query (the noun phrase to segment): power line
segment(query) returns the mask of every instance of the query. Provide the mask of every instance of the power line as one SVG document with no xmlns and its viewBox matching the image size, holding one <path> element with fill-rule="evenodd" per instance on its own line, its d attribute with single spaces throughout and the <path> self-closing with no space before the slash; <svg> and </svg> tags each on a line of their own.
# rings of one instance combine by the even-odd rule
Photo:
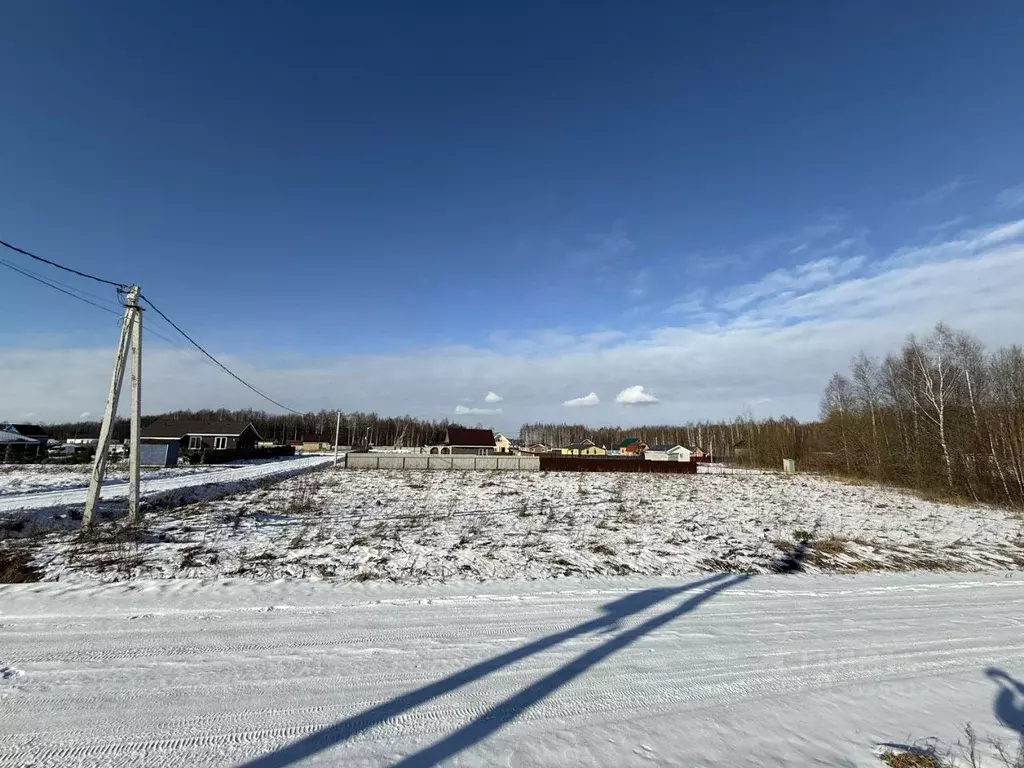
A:
<svg viewBox="0 0 1024 768">
<path fill-rule="evenodd" d="M 183 347 L 174 340 L 144 324 L 143 327 L 143 332 L 152 334 L 167 342 L 175 347 L 184 351 L 185 348 Z"/>
<path fill-rule="evenodd" d="M 79 276 L 119 288 L 127 288 L 125 284 L 108 280 L 67 267 L 45 258 L 36 255 L 2 240 L 0 240 L 0 245 L 38 261 Z"/>
<path fill-rule="evenodd" d="M 301 415 L 299 411 L 287 407 L 247 382 L 229 369 L 201 346 L 170 319 L 144 295 L 140 294 L 140 299 L 146 302 L 157 314 L 196 348 L 220 368 L 249 389 L 263 398 L 286 411 L 294 414 Z"/>
<path fill-rule="evenodd" d="M 33 276 L 50 284 L 60 286 L 72 291 L 77 294 L 88 297 L 101 302 L 109 303 L 124 308 L 120 301 L 113 301 L 107 296 L 102 296 L 85 290 L 47 275 L 45 275 L 27 268 L 14 265 L 0 257 L 0 262 L 4 263 L 8 266 L 19 271 L 26 276 Z"/>
<path fill-rule="evenodd" d="M 121 313 L 107 307 L 105 307 L 91 300 L 58 286 L 44 278 L 35 275 L 27 271 L 21 269 L 1 259 L 0 264 L 31 279 L 43 284 L 71 297 L 119 317 Z"/>
<path fill-rule="evenodd" d="M 0 264 L 31 279 L 41 283 L 71 297 L 116 316 L 121 317 L 122 313 L 96 303 L 73 292 L 80 290 L 59 281 L 49 279 L 31 271 L 20 268 L 0 258 Z M 144 332 L 150 333 L 180 349 L 185 349 L 184 347 L 169 337 L 148 326 L 144 326 Z M 92 297 L 102 301 L 106 300 L 93 294 L 84 291 L 80 291 L 83 295 Z M 72 290 L 65 290 L 58 286 L 64 286 Z"/>
<path fill-rule="evenodd" d="M 207 351 L 172 321 L 146 297 L 140 294 L 141 298 L 165 321 L 211 361 L 220 368 L 256 394 L 289 413 L 299 414 L 300 412 L 290 408 L 275 400 L 234 373 Z M 65 266 L 53 261 L 36 255 L 0 239 L 0 245 L 33 259 L 75 275 L 113 286 L 120 292 L 126 290 L 128 286 L 122 283 L 108 280 Z M 59 286 L 42 277 L 21 269 L 0 259 L 1 264 L 23 275 L 85 303 L 115 315 L 120 314 Z M 151 332 L 173 344 L 171 340 L 155 331 Z"/>
</svg>

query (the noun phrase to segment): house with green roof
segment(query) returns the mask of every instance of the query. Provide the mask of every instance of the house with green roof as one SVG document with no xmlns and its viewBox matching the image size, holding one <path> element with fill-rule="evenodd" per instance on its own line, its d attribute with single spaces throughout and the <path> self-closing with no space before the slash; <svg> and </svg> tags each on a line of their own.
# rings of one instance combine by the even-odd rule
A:
<svg viewBox="0 0 1024 768">
<path fill-rule="evenodd" d="M 620 454 L 631 455 L 642 455 L 647 449 L 648 445 L 636 437 L 631 437 L 623 440 L 618 446 Z"/>
</svg>

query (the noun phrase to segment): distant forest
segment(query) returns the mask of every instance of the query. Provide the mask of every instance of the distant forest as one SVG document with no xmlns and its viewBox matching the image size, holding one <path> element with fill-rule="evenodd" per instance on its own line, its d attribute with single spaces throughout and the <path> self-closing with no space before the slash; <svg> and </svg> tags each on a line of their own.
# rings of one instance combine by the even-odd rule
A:
<svg viewBox="0 0 1024 768">
<path fill-rule="evenodd" d="M 300 414 L 270 414 L 263 411 L 248 409 L 238 410 L 216 409 L 212 410 L 183 410 L 142 417 L 143 428 L 160 418 L 196 420 L 251 422 L 264 439 L 283 443 L 296 440 L 319 440 L 334 443 L 337 411 L 325 411 Z M 340 440 L 341 445 L 390 445 L 401 444 L 407 446 L 442 443 L 445 439 L 447 427 L 456 425 L 445 420 L 437 421 L 422 420 L 407 416 L 399 417 L 381 417 L 374 413 L 342 413 Z M 61 439 L 99 434 L 100 422 L 78 422 L 46 425 L 49 436 Z M 118 419 L 115 425 L 114 440 L 124 440 L 130 435 L 128 419 Z"/>
<path fill-rule="evenodd" d="M 523 424 L 519 436 L 524 442 L 560 446 L 585 438 L 609 447 L 635 435 L 649 444 L 670 443 L 697 446 L 719 457 L 754 467 L 780 468 L 783 458 L 796 458 L 799 468 L 906 487 L 934 495 L 1024 507 L 1024 350 L 1017 345 L 988 352 L 976 338 L 940 324 L 925 338 L 908 337 L 903 347 L 879 360 L 860 354 L 851 361 L 849 373 L 835 373 L 824 390 L 819 421 L 803 423 L 791 418 L 621 428 L 563 424 Z M 343 413 L 340 443 L 344 445 L 421 445 L 443 442 L 446 429 L 456 423 L 361 413 Z M 298 415 L 271 415 L 259 410 L 177 411 L 164 416 L 192 419 L 225 419 L 251 421 L 264 438 L 283 442 L 308 437 L 333 441 L 336 414 L 330 410 Z M 47 431 L 59 439 L 98 432 L 99 423 L 51 424 Z M 115 439 L 128 437 L 127 421 L 118 421 Z M 158 417 L 145 417 L 144 425 Z"/>
</svg>

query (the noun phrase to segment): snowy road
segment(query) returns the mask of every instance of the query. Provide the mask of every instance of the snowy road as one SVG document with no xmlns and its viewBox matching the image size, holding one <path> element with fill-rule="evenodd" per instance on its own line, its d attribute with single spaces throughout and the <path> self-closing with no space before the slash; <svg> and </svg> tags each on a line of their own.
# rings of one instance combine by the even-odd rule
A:
<svg viewBox="0 0 1024 768">
<path fill-rule="evenodd" d="M 210 485 L 217 485 L 294 473 L 333 463 L 333 456 L 316 455 L 309 457 L 300 457 L 234 467 L 198 474 L 177 474 L 166 477 L 143 480 L 141 494 L 145 496 L 186 488 Z M 87 488 L 81 487 L 49 491 L 40 491 L 22 494 L 0 496 L 0 513 L 20 510 L 43 509 L 63 506 L 84 505 Z M 123 498 L 127 496 L 128 486 L 126 482 L 104 484 L 102 494 L 104 500 Z M 88 477 L 83 475 L 83 483 L 88 484 Z"/>
<path fill-rule="evenodd" d="M 94 587 L 37 584 L 0 587 L 0 766 L 282 766 L 573 765 L 881 765 L 873 755 L 877 743 L 933 737 L 955 742 L 967 721 L 984 737 L 1013 742 L 1024 720 L 1024 579 L 1018 575 L 886 575 L 845 577 L 717 576 L 673 580 L 601 579 L 408 587 L 300 582 L 170 582 Z"/>
</svg>

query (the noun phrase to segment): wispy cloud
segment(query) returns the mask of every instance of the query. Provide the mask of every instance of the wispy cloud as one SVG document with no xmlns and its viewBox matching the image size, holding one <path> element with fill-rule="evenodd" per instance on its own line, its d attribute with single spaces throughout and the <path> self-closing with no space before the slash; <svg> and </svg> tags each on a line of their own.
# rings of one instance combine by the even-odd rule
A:
<svg viewBox="0 0 1024 768">
<path fill-rule="evenodd" d="M 996 204 L 1001 208 L 1007 209 L 1024 205 L 1024 183 L 1005 189 L 998 193 L 996 197 Z"/>
<path fill-rule="evenodd" d="M 708 292 L 704 289 L 697 289 L 683 296 L 678 299 L 666 309 L 666 312 L 671 314 L 690 315 L 700 314 L 706 310 L 705 302 Z"/>
<path fill-rule="evenodd" d="M 937 234 L 963 225 L 967 220 L 965 216 L 959 215 L 938 223 L 921 227 L 920 232 L 923 234 Z"/>
<path fill-rule="evenodd" d="M 651 271 L 647 268 L 643 268 L 636 273 L 633 278 L 628 292 L 630 296 L 635 299 L 641 298 L 645 295 Z"/>
<path fill-rule="evenodd" d="M 626 388 L 619 392 L 616 398 L 616 402 L 625 405 L 652 405 L 660 402 L 657 397 L 645 391 L 643 385 L 635 385 Z"/>
<path fill-rule="evenodd" d="M 748 305 L 768 297 L 786 293 L 793 294 L 801 293 L 815 287 L 830 284 L 842 279 L 858 271 L 864 265 L 866 260 L 864 256 L 857 255 L 844 258 L 832 256 L 805 263 L 792 268 L 775 270 L 757 281 L 732 290 L 720 297 L 716 305 L 728 311 L 736 311 L 742 309 Z"/>
<path fill-rule="evenodd" d="M 500 408 L 491 408 L 469 407 L 462 405 L 457 405 L 454 410 L 455 415 L 500 415 L 504 411 Z"/>
<path fill-rule="evenodd" d="M 570 251 L 568 255 L 570 264 L 581 267 L 599 265 L 632 252 L 635 248 L 635 243 L 629 238 L 622 221 L 616 221 L 610 231 L 603 233 L 597 233 L 587 236 L 585 245 Z"/>
<path fill-rule="evenodd" d="M 921 246 L 912 246 L 899 248 L 882 263 L 889 266 L 938 261 L 949 258 L 957 258 L 1005 243 L 1012 242 L 1024 235 L 1024 219 L 965 230 L 946 240 Z"/>
<path fill-rule="evenodd" d="M 485 403 L 498 403 L 503 402 L 504 398 L 493 391 L 489 391 L 484 398 Z"/>
<path fill-rule="evenodd" d="M 588 395 L 571 399 L 563 402 L 563 406 L 572 408 L 579 407 L 586 407 L 595 406 L 600 404 L 600 400 L 598 396 L 595 392 L 588 393 Z"/>
<path fill-rule="evenodd" d="M 964 187 L 967 183 L 967 178 L 963 176 L 957 176 L 944 183 L 930 189 L 917 197 L 904 201 L 903 205 L 918 206 L 934 205 L 951 197 Z"/>
<path fill-rule="evenodd" d="M 830 214 L 821 217 L 818 221 L 803 225 L 793 230 L 758 239 L 741 249 L 745 261 L 755 261 L 767 256 L 778 253 L 798 254 L 809 250 L 818 245 L 821 241 L 842 231 L 843 223 L 846 218 L 845 214 Z"/>
<path fill-rule="evenodd" d="M 907 246 L 843 274 L 844 264 L 821 265 L 816 258 L 785 271 L 786 277 L 763 291 L 766 276 L 752 281 L 746 290 L 759 298 L 704 324 L 671 323 L 639 333 L 603 332 L 597 344 L 592 334 L 573 334 L 563 330 L 485 348 L 437 347 L 400 354 L 282 359 L 269 350 L 251 360 L 225 350 L 211 349 L 229 368 L 272 394 L 287 393 L 290 407 L 317 410 L 344 401 L 349 409 L 439 418 L 450 414 L 462 392 L 515 391 L 516 419 L 553 422 L 564 418 L 563 399 L 583 382 L 609 392 L 630 391 L 642 380 L 644 395 L 674 393 L 659 406 L 661 422 L 733 417 L 759 398 L 769 398 L 757 414 L 814 417 L 822 390 L 832 372 L 845 369 L 851 356 L 863 349 L 868 355 L 884 353 L 900 344 L 908 332 L 924 333 L 940 319 L 974 333 L 989 345 L 1019 343 L 1024 314 L 1018 287 L 1024 284 L 1024 217 L 951 234 L 941 242 Z M 109 384 L 110 348 L 0 347 L 0 370 L 18 373 L 0 377 L 0 398 L 10 413 L 36 412 L 42 419 L 61 421 L 102 407 Z M 264 408 L 255 395 L 180 349 L 152 347 L 146 357 L 146 412 L 220 406 Z M 623 422 L 624 408 L 585 409 L 591 424 Z M 465 403 L 457 415 L 508 419 L 508 415 Z M 710 293 L 704 305 L 715 306 L 720 294 Z M 72 382 L 65 371 L 76 371 Z"/>
<path fill-rule="evenodd" d="M 769 259 L 789 261 L 794 257 L 821 253 L 829 240 L 843 231 L 848 216 L 840 211 L 823 215 L 816 220 L 798 227 L 753 240 L 745 245 L 715 253 L 690 254 L 685 258 L 692 273 L 709 274 L 737 268 L 749 269 Z"/>
</svg>

